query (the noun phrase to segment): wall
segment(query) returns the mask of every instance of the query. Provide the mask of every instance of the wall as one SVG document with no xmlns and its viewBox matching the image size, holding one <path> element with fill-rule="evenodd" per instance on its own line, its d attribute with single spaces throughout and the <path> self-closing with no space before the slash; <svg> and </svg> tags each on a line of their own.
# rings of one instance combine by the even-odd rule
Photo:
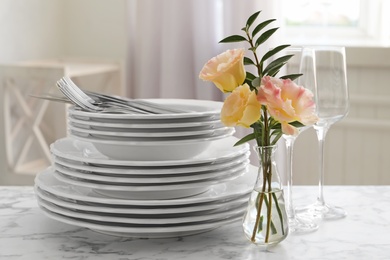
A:
<svg viewBox="0 0 390 260">
<path fill-rule="evenodd" d="M 86 57 L 120 61 L 124 61 L 126 57 L 126 0 L 64 0 L 66 13 L 63 32 L 66 37 L 64 40 L 64 50 L 63 55 L 69 57 Z"/>
<path fill-rule="evenodd" d="M 0 63 L 5 63 L 23 60 L 40 59 L 59 57 L 82 57 L 94 59 L 101 59 L 119 61 L 124 61 L 126 56 L 126 0 L 10 0 L 0 0 Z"/>
<path fill-rule="evenodd" d="M 63 52 L 62 32 L 63 22 L 63 0 L 0 0 L 0 63 L 4 63 L 28 59 L 36 59 L 44 57 L 57 56 Z"/>
</svg>

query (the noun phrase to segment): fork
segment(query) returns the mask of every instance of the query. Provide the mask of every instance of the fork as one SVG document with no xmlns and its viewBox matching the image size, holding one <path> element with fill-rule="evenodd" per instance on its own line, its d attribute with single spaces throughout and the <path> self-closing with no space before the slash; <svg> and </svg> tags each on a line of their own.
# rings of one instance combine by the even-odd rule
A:
<svg viewBox="0 0 390 260">
<path fill-rule="evenodd" d="M 91 109 L 95 109 L 103 104 L 108 105 L 115 107 L 117 106 L 121 108 L 129 108 L 130 111 L 142 113 L 151 113 L 155 114 L 172 113 L 180 113 L 191 112 L 178 109 L 174 109 L 163 105 L 145 101 L 141 100 L 128 99 L 116 97 L 112 96 L 89 91 L 84 91 L 79 88 L 70 78 L 65 76 L 56 83 L 62 91 L 65 92 L 74 99 L 77 99 L 78 104 L 82 103 L 86 107 Z"/>
</svg>

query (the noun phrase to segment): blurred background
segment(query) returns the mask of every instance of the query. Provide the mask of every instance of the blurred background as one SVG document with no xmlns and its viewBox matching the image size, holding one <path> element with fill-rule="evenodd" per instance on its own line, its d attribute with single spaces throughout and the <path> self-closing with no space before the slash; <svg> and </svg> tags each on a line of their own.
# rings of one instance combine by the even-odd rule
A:
<svg viewBox="0 0 390 260">
<path fill-rule="evenodd" d="M 390 0 L 193 0 L 1 0 L 0 8 L 0 185 L 19 185 L 32 184 L 36 173 L 50 164 L 49 146 L 51 142 L 66 135 L 66 110 L 64 104 L 55 104 L 31 98 L 29 94 L 56 92 L 55 81 L 67 74 L 83 88 L 136 98 L 182 98 L 223 100 L 223 95 L 212 85 L 198 79 L 199 71 L 207 60 L 229 48 L 238 48 L 239 44 L 217 44 L 220 39 L 232 34 L 239 34 L 249 15 L 263 9 L 259 19 L 263 20 L 275 18 L 274 26 L 281 27 L 273 38 L 267 41 L 260 52 L 280 44 L 307 45 L 346 45 L 350 107 L 349 116 L 331 128 L 326 139 L 326 150 L 325 183 L 357 185 L 390 184 L 389 168 L 390 126 L 390 18 Z M 314 131 L 308 130 L 298 137 L 295 145 L 294 162 L 294 184 L 317 184 L 317 143 Z"/>
</svg>

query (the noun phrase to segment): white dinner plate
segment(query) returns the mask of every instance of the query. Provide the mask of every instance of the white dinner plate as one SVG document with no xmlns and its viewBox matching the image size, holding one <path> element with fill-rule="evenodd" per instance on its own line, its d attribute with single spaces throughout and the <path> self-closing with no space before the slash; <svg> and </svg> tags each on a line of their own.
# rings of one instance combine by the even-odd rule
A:
<svg viewBox="0 0 390 260">
<path fill-rule="evenodd" d="M 69 122 L 70 122 L 76 126 L 93 129 L 100 130 L 104 130 L 115 129 L 115 131 L 122 131 L 137 130 L 145 132 L 150 131 L 156 131 L 156 129 L 160 131 L 183 131 L 183 129 L 189 129 L 200 130 L 213 129 L 218 128 L 223 126 L 220 119 L 212 120 L 208 120 L 196 122 L 183 122 L 183 120 L 173 123 L 169 123 L 165 121 L 162 123 L 154 123 L 154 121 L 147 123 L 118 123 L 102 122 L 98 122 L 83 118 L 82 120 L 69 115 L 68 118 Z"/>
<path fill-rule="evenodd" d="M 180 160 L 151 160 L 147 161 L 125 160 L 117 160 L 111 159 L 99 152 L 91 143 L 73 139 L 75 138 L 65 138 L 59 139 L 50 145 L 50 150 L 55 156 L 80 162 L 96 164 L 97 165 L 124 166 L 142 166 L 146 167 L 178 166 L 212 163 L 217 163 L 240 155 L 247 152 L 249 149 L 249 144 L 244 144 L 239 146 L 233 147 L 234 143 L 238 142 L 238 138 L 233 137 L 223 139 L 214 141 L 208 149 L 202 153 L 192 158 Z"/>
<path fill-rule="evenodd" d="M 124 183 L 116 183 L 100 182 L 76 178 L 54 170 L 52 168 L 52 174 L 58 179 L 71 185 L 92 188 L 97 192 L 110 197 L 126 199 L 143 199 L 147 200 L 156 199 L 173 199 L 187 197 L 202 193 L 208 190 L 213 185 L 220 183 L 229 181 L 239 177 L 247 172 L 248 167 L 244 167 L 244 168 L 218 178 L 214 178 L 197 181 L 170 183 L 147 184 L 149 185 L 137 183 L 125 185 Z"/>
<path fill-rule="evenodd" d="M 242 203 L 242 204 L 224 211 L 204 213 L 205 214 L 193 214 L 189 213 L 184 216 L 177 215 L 177 216 L 171 215 L 166 217 L 163 215 L 145 215 L 129 214 L 101 213 L 91 212 L 69 208 L 63 207 L 60 206 L 45 200 L 38 195 L 37 197 L 37 201 L 39 205 L 44 207 L 52 212 L 66 216 L 76 218 L 93 221 L 108 222 L 123 224 L 144 225 L 152 225 L 156 226 L 169 224 L 174 225 L 179 225 L 183 223 L 191 224 L 195 222 L 212 221 L 222 219 L 239 214 L 243 214 L 246 208 L 246 203 Z"/>
<path fill-rule="evenodd" d="M 156 207 L 179 205 L 188 207 L 192 204 L 200 205 L 201 204 L 216 203 L 240 197 L 250 193 L 252 190 L 257 177 L 257 167 L 249 165 L 249 172 L 231 181 L 211 186 L 207 191 L 198 195 L 191 197 L 167 200 L 155 200 L 123 199 L 109 198 L 100 194 L 96 193 L 93 189 L 89 188 L 70 185 L 59 180 L 54 177 L 51 169 L 47 169 L 37 174 L 35 181 L 36 185 L 43 190 L 58 196 L 73 200 L 110 205 L 135 206 L 158 206 Z"/>
<path fill-rule="evenodd" d="M 99 175 L 103 175 L 126 176 L 130 177 L 135 176 L 139 177 L 162 178 L 174 177 L 182 175 L 201 174 L 212 171 L 221 171 L 245 162 L 250 157 L 250 153 L 248 150 L 246 153 L 233 157 L 217 163 L 211 163 L 190 165 L 178 166 L 151 167 L 123 166 L 98 165 L 80 162 L 59 157 L 53 155 L 52 158 L 53 163 L 59 164 L 73 169 L 78 171 L 82 171 L 92 173 Z"/>
<path fill-rule="evenodd" d="M 174 226 L 156 227 L 148 225 L 144 226 L 134 225 L 92 221 L 69 217 L 52 212 L 41 206 L 42 210 L 48 217 L 64 223 L 81 227 L 88 228 L 97 232 L 120 237 L 143 238 L 165 238 L 187 236 L 209 231 L 222 226 L 242 219 L 242 215 L 241 213 L 231 217 L 214 221 L 206 221 L 190 225 Z"/>
<path fill-rule="evenodd" d="M 185 113 L 159 114 L 123 114 L 101 113 L 97 113 L 80 110 L 73 106 L 68 109 L 70 115 L 92 118 L 114 119 L 127 120 L 135 119 L 150 120 L 156 120 L 175 119 L 173 120 L 189 119 L 187 118 L 193 119 L 206 117 L 210 119 L 218 119 L 223 103 L 223 102 L 212 101 L 204 100 L 182 99 L 146 99 L 147 101 L 165 105 L 182 110 L 191 112 Z"/>
<path fill-rule="evenodd" d="M 169 191 L 184 190 L 201 187 L 206 187 L 231 180 L 232 180 L 248 172 L 248 168 L 247 163 L 241 167 L 239 167 L 234 171 L 217 178 L 201 179 L 201 180 L 181 182 L 167 183 L 130 183 L 95 181 L 90 180 L 69 175 L 68 172 L 63 171 L 61 172 L 54 170 L 54 168 L 50 167 L 51 173 L 58 179 L 69 184 L 101 190 L 120 191 L 146 191 L 150 192 L 155 191 Z"/>
<path fill-rule="evenodd" d="M 183 216 L 188 215 L 187 213 L 194 215 L 223 211 L 233 208 L 248 202 L 249 195 L 245 194 L 233 199 L 209 203 L 186 205 L 181 205 L 145 206 L 136 206 L 103 204 L 99 203 L 85 202 L 83 201 L 70 199 L 58 196 L 43 190 L 37 186 L 35 186 L 35 190 L 36 194 L 45 200 L 53 203 L 57 205 L 69 208 L 77 209 L 85 211 L 105 213 L 128 214 L 155 215 L 162 215 L 160 214 L 168 215 Z"/>
<path fill-rule="evenodd" d="M 221 178 L 245 169 L 245 168 L 249 163 L 248 159 L 235 166 L 228 169 L 224 169 L 215 171 L 208 171 L 200 173 L 194 174 L 183 174 L 171 176 L 172 175 L 161 175 L 157 176 L 147 175 L 126 175 L 128 176 L 120 175 L 121 176 L 113 175 L 105 175 L 99 174 L 92 172 L 82 171 L 56 163 L 53 164 L 54 169 L 59 172 L 69 176 L 82 179 L 87 180 L 110 183 L 116 183 L 125 185 L 138 183 L 146 185 L 151 184 L 164 184 L 180 182 L 182 183 L 192 181 L 200 181 L 209 179 Z"/>
</svg>

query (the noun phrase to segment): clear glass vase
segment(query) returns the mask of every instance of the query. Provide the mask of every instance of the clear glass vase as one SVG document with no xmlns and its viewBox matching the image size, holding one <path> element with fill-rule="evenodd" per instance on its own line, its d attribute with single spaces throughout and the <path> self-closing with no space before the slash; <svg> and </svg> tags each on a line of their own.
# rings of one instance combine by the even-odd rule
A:
<svg viewBox="0 0 390 260">
<path fill-rule="evenodd" d="M 251 195 L 243 221 L 243 229 L 246 236 L 251 242 L 257 245 L 266 247 L 274 245 L 280 242 L 286 238 L 288 234 L 288 219 L 285 204 L 283 190 L 278 171 L 276 166 L 275 157 L 276 146 L 255 146 L 254 148 L 258 156 L 259 162 L 258 177 Z"/>
</svg>

